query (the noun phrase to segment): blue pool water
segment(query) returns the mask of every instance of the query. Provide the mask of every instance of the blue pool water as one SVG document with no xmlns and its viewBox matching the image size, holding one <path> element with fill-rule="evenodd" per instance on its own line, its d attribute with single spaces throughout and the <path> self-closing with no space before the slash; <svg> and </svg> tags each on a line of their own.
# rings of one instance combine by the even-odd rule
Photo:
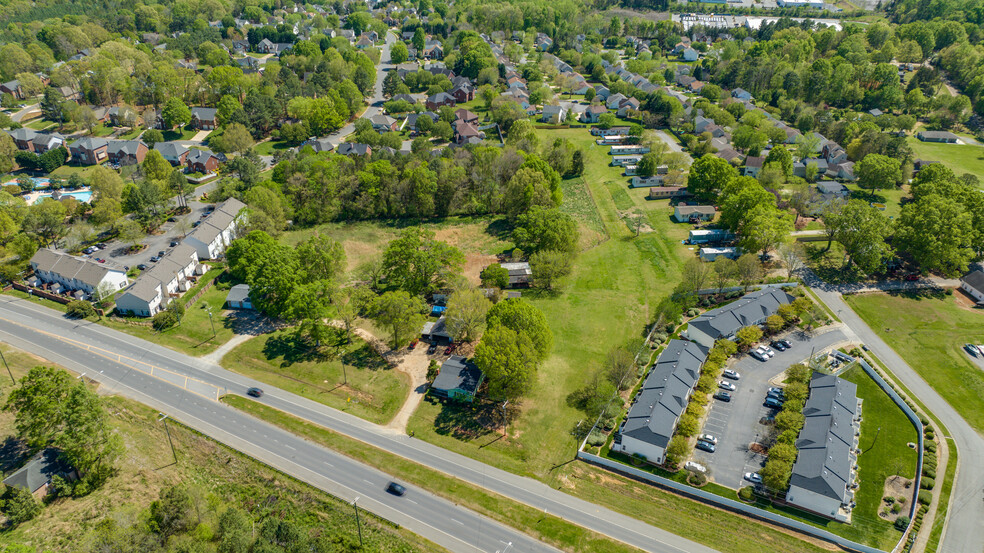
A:
<svg viewBox="0 0 984 553">
<path fill-rule="evenodd" d="M 90 201 L 92 195 L 92 191 L 79 191 L 77 192 L 62 192 L 61 197 L 71 196 L 81 202 L 86 203 Z M 42 201 L 51 198 L 51 194 L 49 193 L 39 195 L 37 201 Z"/>
<path fill-rule="evenodd" d="M 45 177 L 33 177 L 32 180 L 34 183 L 34 189 L 42 189 L 49 188 L 51 184 L 50 178 Z M 4 183 L 4 185 L 17 185 L 16 179 L 12 179 Z"/>
</svg>

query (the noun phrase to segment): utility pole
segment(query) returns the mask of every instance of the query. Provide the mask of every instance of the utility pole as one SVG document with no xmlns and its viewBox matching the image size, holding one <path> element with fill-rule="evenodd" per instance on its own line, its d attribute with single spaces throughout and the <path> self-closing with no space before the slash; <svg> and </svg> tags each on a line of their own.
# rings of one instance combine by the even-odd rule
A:
<svg viewBox="0 0 984 553">
<path fill-rule="evenodd" d="M 16 385 L 16 381 L 11 372 L 7 363 L 4 355 L 2 351 L 2 349 L 0 349 L 0 359 L 2 359 L 5 367 L 11 379 L 13 384 Z"/>
<path fill-rule="evenodd" d="M 357 522 L 358 531 L 360 540 L 360 548 L 363 548 L 363 539 L 359 514 L 359 510 L 357 505 L 357 501 L 361 498 L 358 495 L 353 502 L 353 504 L 355 511 Z"/>
<path fill-rule="evenodd" d="M 508 405 L 509 401 L 505 400 L 501 406 L 502 413 L 503 417 L 503 436 L 507 435 L 506 434 L 507 421 L 506 412 L 506 406 Z"/>
<path fill-rule="evenodd" d="M 167 421 L 168 415 L 161 413 L 159 413 L 160 416 L 159 421 L 163 421 L 169 444 L 171 449 L 175 465 L 177 461 L 176 454 L 171 437 L 170 436 Z"/>
<path fill-rule="evenodd" d="M 213 334 L 213 340 L 216 336 L 216 333 L 214 325 L 213 316 L 212 310 L 210 305 L 206 303 L 206 308 L 208 315 L 211 327 Z"/>
</svg>

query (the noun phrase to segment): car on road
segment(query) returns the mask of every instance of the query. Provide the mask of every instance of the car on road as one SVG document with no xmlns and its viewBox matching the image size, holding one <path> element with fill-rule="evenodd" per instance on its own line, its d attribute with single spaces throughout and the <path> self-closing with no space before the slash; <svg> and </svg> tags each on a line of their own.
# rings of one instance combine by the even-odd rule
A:
<svg viewBox="0 0 984 553">
<path fill-rule="evenodd" d="M 157 256 L 153 256 L 148 260 L 153 263 L 154 263 L 158 262 L 160 258 Z"/>
<path fill-rule="evenodd" d="M 768 356 L 763 352 L 758 349 L 754 350 L 751 350 L 749 353 L 750 356 L 763 362 L 768 361 Z"/>
<path fill-rule="evenodd" d="M 723 377 L 735 380 L 740 380 L 741 375 L 737 371 L 730 369 L 726 369 L 723 373 Z"/>
<path fill-rule="evenodd" d="M 257 387 L 252 387 L 247 390 L 247 394 L 252 397 L 256 397 L 258 398 L 262 396 L 263 394 L 263 390 Z"/>
<path fill-rule="evenodd" d="M 714 399 L 726 402 L 731 402 L 731 396 L 729 392 L 723 391 L 718 391 L 713 395 Z"/>
<path fill-rule="evenodd" d="M 431 343 L 427 350 L 427 354 L 433 354 L 436 352 L 437 348 L 438 347 L 436 341 L 435 343 Z"/>
<path fill-rule="evenodd" d="M 758 484 L 762 483 L 762 478 L 760 474 L 756 472 L 749 472 L 744 474 L 744 479 L 748 481 L 753 483 Z"/>
<path fill-rule="evenodd" d="M 786 347 L 781 341 L 777 340 L 770 343 L 770 346 L 775 349 L 779 351 L 784 351 L 789 348 Z"/>
<path fill-rule="evenodd" d="M 778 409 L 782 407 L 784 402 L 774 397 L 767 397 L 765 400 L 764 405 L 769 408 Z"/>
<path fill-rule="evenodd" d="M 396 496 L 403 496 L 407 491 L 405 487 L 395 482 L 390 481 L 387 486 L 385 490 L 389 493 Z"/>
<path fill-rule="evenodd" d="M 718 439 L 712 435 L 708 434 L 703 434 L 698 437 L 698 440 L 708 442 L 717 445 L 718 441 Z"/>
<path fill-rule="evenodd" d="M 702 465 L 693 461 L 689 461 L 685 463 L 684 468 L 689 471 L 694 472 L 704 473 L 708 470 Z"/>
<path fill-rule="evenodd" d="M 719 388 L 725 390 L 730 391 L 734 391 L 736 390 L 736 386 L 732 383 L 729 382 L 725 380 L 721 380 L 718 384 Z"/>
<path fill-rule="evenodd" d="M 141 263 L 136 266 L 136 268 L 142 271 L 147 269 L 147 265 Z"/>
<path fill-rule="evenodd" d="M 697 441 L 695 448 L 711 453 L 715 452 L 716 446 L 708 442 L 702 441 Z"/>
</svg>

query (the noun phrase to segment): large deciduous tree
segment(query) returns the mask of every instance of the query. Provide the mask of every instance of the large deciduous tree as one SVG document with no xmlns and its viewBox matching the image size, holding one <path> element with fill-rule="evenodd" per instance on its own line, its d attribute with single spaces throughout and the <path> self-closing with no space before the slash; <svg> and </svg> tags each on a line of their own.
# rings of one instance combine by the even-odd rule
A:
<svg viewBox="0 0 984 553">
<path fill-rule="evenodd" d="M 901 161 L 879 154 L 868 154 L 856 164 L 855 168 L 859 185 L 864 188 L 873 189 L 879 189 L 894 188 L 901 179 Z"/>
<path fill-rule="evenodd" d="M 478 338 L 484 329 L 488 312 L 491 308 L 492 304 L 483 291 L 476 289 L 467 289 L 454 292 L 448 299 L 445 315 L 447 328 L 455 342 L 471 342 Z"/>
<path fill-rule="evenodd" d="M 519 216 L 512 234 L 513 240 L 518 247 L 528 254 L 543 250 L 548 250 L 572 253 L 576 251 L 579 235 L 576 223 L 570 216 L 555 209 L 545 209 L 540 206 L 534 206 L 526 213 Z"/>
<path fill-rule="evenodd" d="M 737 170 L 726 161 L 712 154 L 706 154 L 695 161 L 691 167 L 687 183 L 687 190 L 701 201 L 715 201 L 719 191 L 727 186 L 730 182 L 738 177 Z"/>
<path fill-rule="evenodd" d="M 399 237 L 388 244 L 383 257 L 383 264 L 388 280 L 400 288 L 414 295 L 428 292 L 442 285 L 453 275 L 459 274 L 464 262 L 464 255 L 455 247 L 435 239 L 433 232 L 420 227 L 413 227 L 404 230 Z"/>
<path fill-rule="evenodd" d="M 489 386 L 489 395 L 498 400 L 513 400 L 529 393 L 535 383 L 538 361 L 536 348 L 528 335 L 504 326 L 495 326 L 488 329 L 475 351 L 474 362 L 485 373 Z"/>
<path fill-rule="evenodd" d="M 392 340 L 391 344 L 394 349 L 401 347 L 415 333 L 419 332 L 425 320 L 426 304 L 418 297 L 412 296 L 404 290 L 388 291 L 374 301 L 372 308 L 373 318 L 380 325 L 389 329 L 392 334 Z"/>
<path fill-rule="evenodd" d="M 490 310 L 487 317 L 487 327 L 504 326 L 529 336 L 537 353 L 538 359 L 546 359 L 553 345 L 552 333 L 542 312 L 531 303 L 521 298 L 514 298 L 498 302 Z"/>
<path fill-rule="evenodd" d="M 957 200 L 935 194 L 931 194 L 903 207 L 898 223 L 894 242 L 908 251 L 924 271 L 937 271 L 947 276 L 963 274 L 974 255 L 973 242 L 975 236 L 972 217 Z"/>
</svg>

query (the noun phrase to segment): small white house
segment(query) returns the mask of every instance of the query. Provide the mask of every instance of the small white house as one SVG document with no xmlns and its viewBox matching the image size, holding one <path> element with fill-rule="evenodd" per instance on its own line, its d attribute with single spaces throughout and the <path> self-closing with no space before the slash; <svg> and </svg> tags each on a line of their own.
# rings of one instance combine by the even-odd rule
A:
<svg viewBox="0 0 984 553">
<path fill-rule="evenodd" d="M 559 124 L 563 122 L 566 112 L 564 108 L 560 106 L 548 105 L 543 108 L 541 120 L 542 122 L 550 124 Z"/>
<path fill-rule="evenodd" d="M 960 288 L 977 300 L 978 304 L 984 304 L 984 272 L 977 270 L 962 276 Z"/>
<path fill-rule="evenodd" d="M 736 247 L 705 247 L 699 249 L 699 256 L 702 261 L 707 262 L 712 262 L 717 258 L 722 256 L 732 259 L 737 258 L 740 254 L 740 250 Z"/>
</svg>

